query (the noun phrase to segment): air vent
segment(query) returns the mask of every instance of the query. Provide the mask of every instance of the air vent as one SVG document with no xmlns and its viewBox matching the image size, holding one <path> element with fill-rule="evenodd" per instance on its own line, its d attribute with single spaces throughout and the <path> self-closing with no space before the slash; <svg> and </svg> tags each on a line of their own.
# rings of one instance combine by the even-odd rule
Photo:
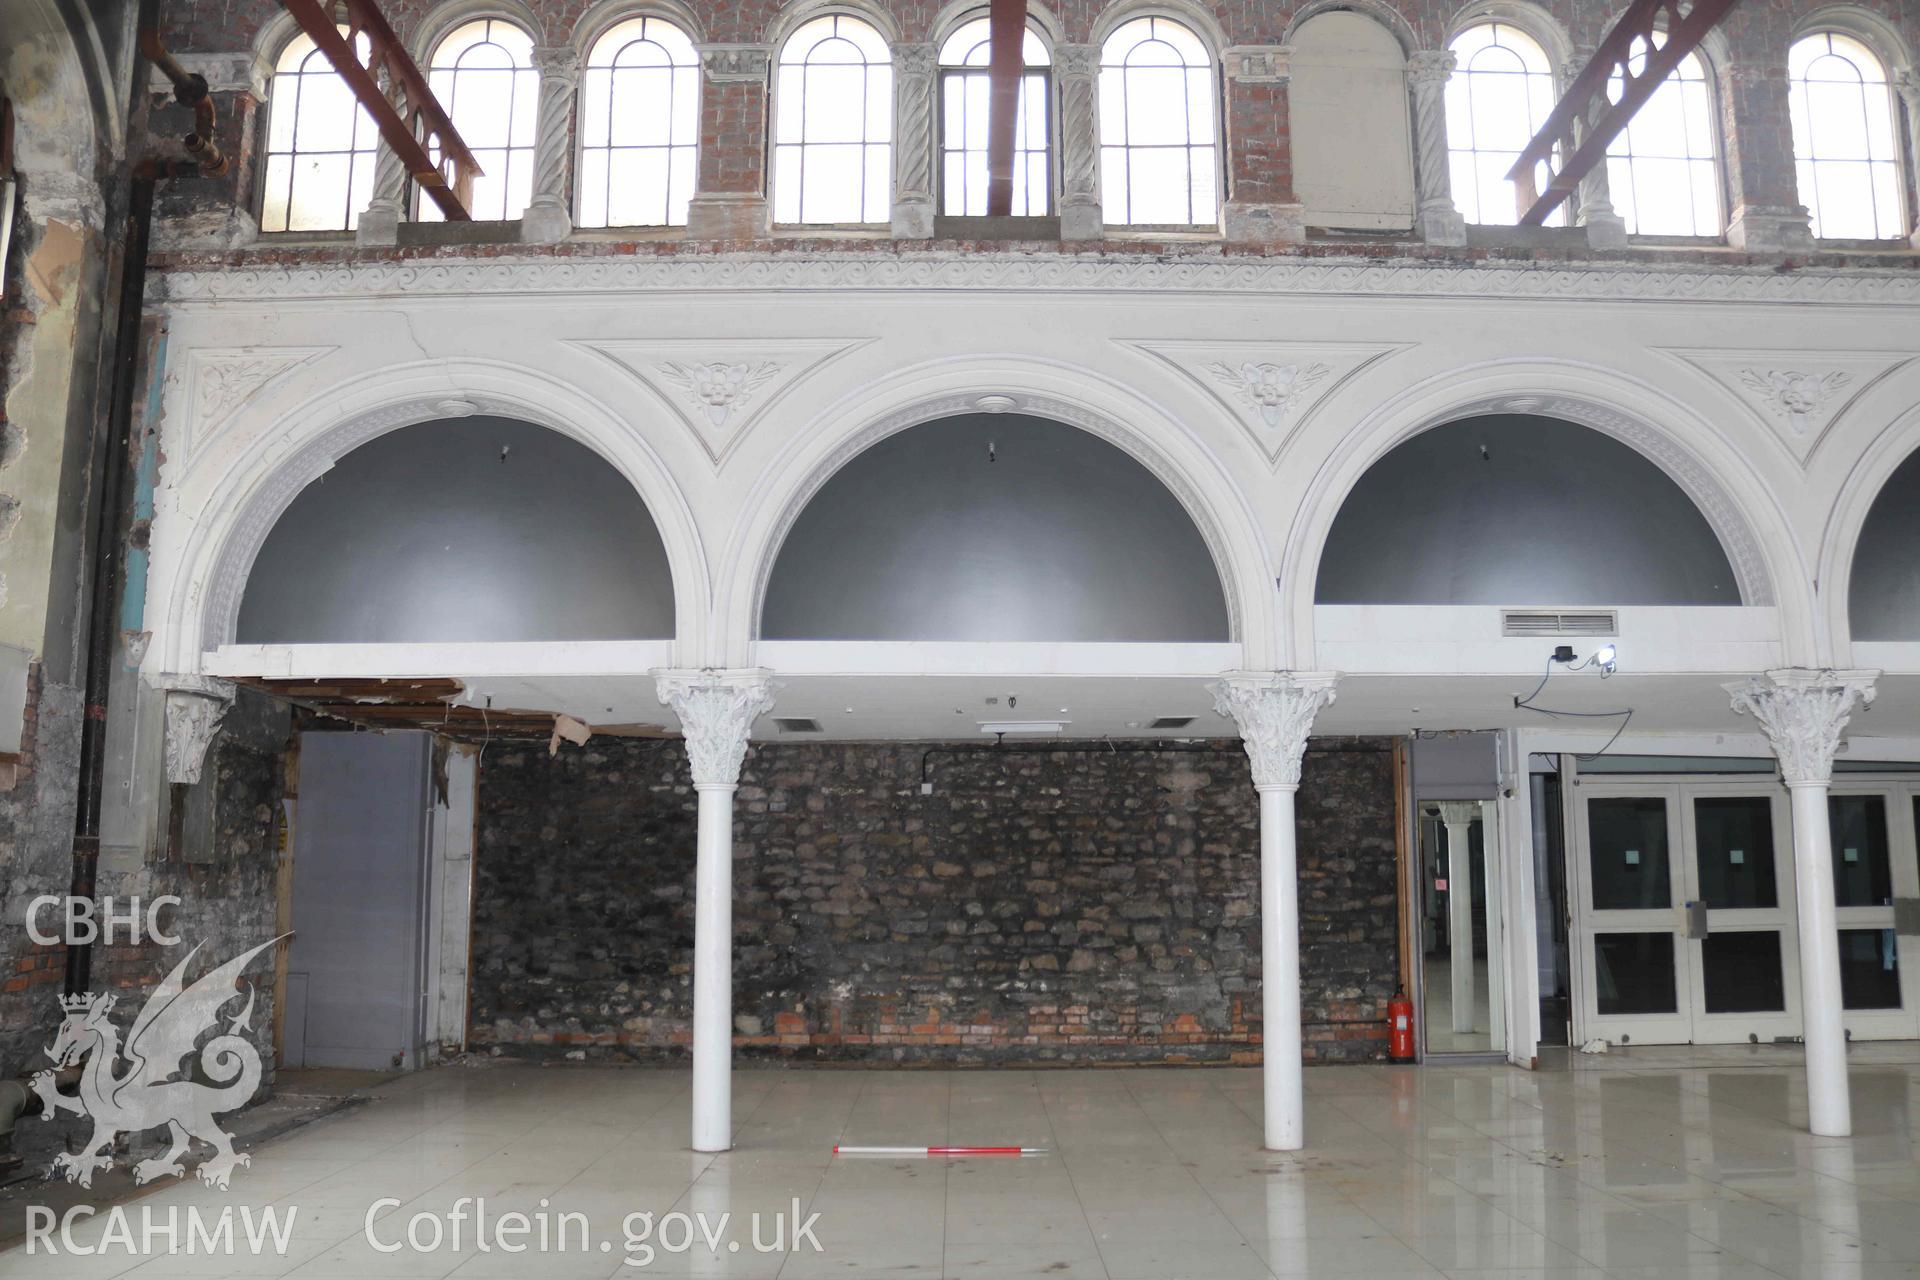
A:
<svg viewBox="0 0 1920 1280">
<path fill-rule="evenodd" d="M 822 731 L 820 723 L 816 719 L 793 717 L 775 717 L 775 723 L 782 734 L 817 733 Z"/>
<path fill-rule="evenodd" d="M 1194 722 L 1195 716 L 1161 716 L 1151 721 L 1147 728 L 1158 730 L 1169 730 L 1185 728 Z"/>
<path fill-rule="evenodd" d="M 1618 635 L 1618 617 L 1615 611 L 1565 611 L 1502 610 L 1502 635 L 1508 637 L 1552 637 L 1597 636 L 1614 637 Z"/>
</svg>

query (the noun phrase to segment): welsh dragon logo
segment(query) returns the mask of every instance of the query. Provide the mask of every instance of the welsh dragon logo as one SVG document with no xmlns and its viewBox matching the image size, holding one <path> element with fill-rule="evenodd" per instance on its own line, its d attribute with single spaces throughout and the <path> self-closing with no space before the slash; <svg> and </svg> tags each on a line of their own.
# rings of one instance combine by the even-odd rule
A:
<svg viewBox="0 0 1920 1280">
<path fill-rule="evenodd" d="M 56 1066 L 36 1073 L 31 1084 L 44 1103 L 44 1120 L 63 1110 L 93 1119 L 92 1133 L 80 1151 L 56 1156 L 51 1172 L 87 1188 L 95 1171 L 112 1165 L 109 1149 L 117 1136 L 167 1126 L 172 1146 L 163 1156 L 138 1162 L 133 1171 L 138 1184 L 185 1173 L 181 1160 L 195 1139 L 213 1146 L 215 1154 L 197 1169 L 202 1183 L 225 1190 L 235 1166 L 250 1164 L 250 1156 L 234 1152 L 231 1137 L 216 1124 L 213 1116 L 239 1108 L 252 1098 L 263 1074 L 259 1051 L 240 1032 L 250 1025 L 255 995 L 249 987 L 246 1006 L 198 1050 L 199 1071 L 214 1084 L 176 1078 L 204 1031 L 217 1028 L 221 1009 L 239 995 L 238 976 L 254 958 L 281 940 L 276 938 L 241 954 L 186 986 L 182 976 L 201 946 L 196 945 L 153 992 L 133 1022 L 124 1047 L 109 1016 L 118 999 L 110 994 L 87 993 L 59 998 L 65 1016 L 53 1045 L 45 1050 Z M 77 1099 L 56 1092 L 55 1070 L 77 1065 L 85 1058 Z"/>
</svg>

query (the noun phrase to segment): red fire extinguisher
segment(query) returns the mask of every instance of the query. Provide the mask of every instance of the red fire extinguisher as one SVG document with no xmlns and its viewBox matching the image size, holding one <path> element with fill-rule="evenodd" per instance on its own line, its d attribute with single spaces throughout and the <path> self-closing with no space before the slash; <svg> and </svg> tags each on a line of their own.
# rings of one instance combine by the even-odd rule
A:
<svg viewBox="0 0 1920 1280">
<path fill-rule="evenodd" d="M 1390 1026 L 1389 1060 L 1398 1063 L 1411 1063 L 1415 1057 L 1413 1022 L 1414 1012 L 1412 1004 L 1402 989 L 1397 991 L 1388 1005 L 1388 1017 Z"/>
</svg>

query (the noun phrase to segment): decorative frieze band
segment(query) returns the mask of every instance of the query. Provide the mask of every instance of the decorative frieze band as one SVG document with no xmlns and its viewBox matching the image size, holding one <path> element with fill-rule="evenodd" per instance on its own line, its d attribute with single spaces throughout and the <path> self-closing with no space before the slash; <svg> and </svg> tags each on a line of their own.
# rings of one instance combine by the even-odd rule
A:
<svg viewBox="0 0 1920 1280">
<path fill-rule="evenodd" d="M 153 297 L 173 305 L 253 299 L 324 298 L 350 303 L 373 297 L 626 293 L 699 290 L 942 290 L 1268 294 L 1644 300 L 1729 303 L 1777 302 L 1910 306 L 1920 304 L 1920 272 L 1834 269 L 1782 272 L 1770 266 L 1560 265 L 1260 258 L 1104 254 L 1075 257 L 938 251 L 907 254 L 853 253 L 800 258 L 768 254 L 639 258 L 599 254 L 393 262 L 347 262 L 157 271 L 148 280 Z"/>
</svg>

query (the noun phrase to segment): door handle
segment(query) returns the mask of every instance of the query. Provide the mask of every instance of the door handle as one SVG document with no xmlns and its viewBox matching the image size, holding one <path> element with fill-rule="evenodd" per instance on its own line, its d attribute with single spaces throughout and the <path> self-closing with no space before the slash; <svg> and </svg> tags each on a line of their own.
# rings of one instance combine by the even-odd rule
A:
<svg viewBox="0 0 1920 1280">
<path fill-rule="evenodd" d="M 1685 937 L 1689 940 L 1705 940 L 1710 934 L 1707 904 L 1703 901 L 1690 901 L 1683 905 Z"/>
<path fill-rule="evenodd" d="M 1893 925 L 1895 933 L 1900 936 L 1920 936 L 1920 898 L 1897 898 L 1893 898 Z"/>
</svg>

